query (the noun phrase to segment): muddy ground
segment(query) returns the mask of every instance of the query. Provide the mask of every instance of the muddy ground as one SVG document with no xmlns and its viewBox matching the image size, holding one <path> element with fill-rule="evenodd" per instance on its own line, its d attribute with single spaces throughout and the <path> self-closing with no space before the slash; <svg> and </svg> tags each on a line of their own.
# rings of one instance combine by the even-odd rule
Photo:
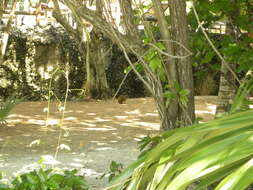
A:
<svg viewBox="0 0 253 190">
<path fill-rule="evenodd" d="M 99 179 L 102 174 L 109 171 L 109 165 L 112 160 L 123 163 L 125 167 L 130 163 L 135 160 L 139 153 L 137 143 L 141 138 L 149 134 L 157 133 L 159 126 L 159 118 L 152 98 L 140 98 L 136 99 L 130 99 L 123 105 L 118 104 L 115 100 L 82 102 L 67 102 L 66 110 L 63 121 L 61 111 L 57 102 L 51 102 L 48 116 L 47 114 L 48 107 L 47 102 L 24 102 L 17 105 L 8 118 L 6 127 L 0 127 L 0 170 L 7 174 L 8 176 L 17 174 L 38 166 L 38 162 L 43 156 L 45 164 L 53 165 L 60 168 L 77 168 L 85 175 L 92 190 L 102 189 L 105 185 L 108 179 Z M 195 98 L 197 116 L 204 118 L 204 122 L 213 118 L 217 97 L 207 96 L 203 96 Z M 50 159 L 55 155 L 58 144 L 59 134 L 61 134 L 60 143 L 61 150 L 58 151 L 57 160 Z M 58 127 L 62 122 L 63 130 Z"/>
</svg>

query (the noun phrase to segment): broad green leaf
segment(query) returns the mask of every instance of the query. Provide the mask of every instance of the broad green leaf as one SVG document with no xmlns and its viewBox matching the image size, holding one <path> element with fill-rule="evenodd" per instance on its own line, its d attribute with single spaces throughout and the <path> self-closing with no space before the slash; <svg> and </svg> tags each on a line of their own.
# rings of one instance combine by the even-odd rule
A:
<svg viewBox="0 0 253 190">
<path fill-rule="evenodd" d="M 153 72 L 157 71 L 157 69 L 161 68 L 162 64 L 161 66 L 161 61 L 159 57 L 158 56 L 154 56 L 156 57 L 153 57 L 150 61 L 149 65 Z"/>
<path fill-rule="evenodd" d="M 31 174 L 27 174 L 26 176 L 28 181 L 29 181 L 29 183 L 33 184 L 37 184 L 38 181 L 36 176 L 35 176 Z"/>
<path fill-rule="evenodd" d="M 160 42 L 158 42 L 155 44 L 159 49 L 164 50 L 166 50 L 166 48 L 164 44 Z"/>
</svg>

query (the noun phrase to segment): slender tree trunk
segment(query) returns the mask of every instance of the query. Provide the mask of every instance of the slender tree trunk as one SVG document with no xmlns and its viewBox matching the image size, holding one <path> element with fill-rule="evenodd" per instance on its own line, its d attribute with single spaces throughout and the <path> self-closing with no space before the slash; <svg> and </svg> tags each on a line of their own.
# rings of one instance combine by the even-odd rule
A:
<svg viewBox="0 0 253 190">
<path fill-rule="evenodd" d="M 220 84 L 219 86 L 218 99 L 216 111 L 216 116 L 218 116 L 223 113 L 228 112 L 230 108 L 230 104 L 232 103 L 232 99 L 234 98 L 235 94 L 235 79 L 234 81 L 232 74 L 231 76 L 231 71 L 230 73 L 222 62 L 221 69 Z"/>
<path fill-rule="evenodd" d="M 186 0 L 170 0 L 170 13 L 172 32 L 172 39 L 177 42 L 181 44 L 182 46 L 177 45 L 179 44 L 173 43 L 174 55 L 184 56 L 188 53 L 185 48 L 189 50 L 189 33 L 187 24 L 186 7 Z M 180 102 L 179 116 L 179 120 L 183 126 L 192 124 L 195 118 L 194 99 L 194 92 L 193 81 L 192 66 L 191 59 L 189 56 L 185 58 L 176 59 L 176 64 L 178 67 L 178 77 L 181 88 L 186 89 L 191 93 L 187 96 L 188 100 L 187 104 L 183 106 Z M 186 48 L 181 47 L 184 46 Z"/>
<path fill-rule="evenodd" d="M 55 8 L 54 16 L 58 22 L 62 24 L 62 25 L 67 31 L 71 35 L 72 35 L 79 46 L 79 49 L 84 58 L 85 56 L 87 61 L 88 58 L 88 63 L 86 63 L 87 79 L 84 86 L 85 86 L 86 94 L 89 98 L 95 98 L 106 99 L 111 97 L 111 91 L 107 82 L 105 70 L 109 60 L 107 52 L 108 46 L 102 37 L 102 33 L 98 30 L 94 29 L 91 35 L 91 40 L 86 41 L 86 45 L 88 43 L 89 47 L 87 49 L 85 46 L 82 37 L 84 35 L 86 26 L 78 16 L 74 14 L 78 25 L 77 29 L 73 29 L 62 15 L 61 16 L 58 0 L 53 0 Z M 96 14 L 102 17 L 102 0 L 97 0 L 96 3 L 97 4 L 96 9 Z M 88 57 L 86 57 L 87 55 L 88 52 Z"/>
<path fill-rule="evenodd" d="M 13 19 L 16 6 L 17 0 L 13 0 L 12 4 L 12 8 L 9 18 L 7 22 L 7 24 L 4 28 L 3 26 L 2 42 L 1 44 L 0 42 L 0 49 L 1 47 L 0 56 L 0 64 L 4 61 L 3 59 L 5 54 L 9 38 L 9 34 L 11 29 L 11 24 Z M 2 8 L 8 7 L 7 6 L 7 1 L 4 3 L 3 1 L 1 7 Z M 0 15 L 1 17 L 3 16 L 1 15 Z"/>
<path fill-rule="evenodd" d="M 161 120 L 162 122 L 161 127 L 163 130 L 167 130 L 171 128 L 175 128 L 177 120 L 179 108 L 178 101 L 178 99 L 176 99 L 171 101 L 169 107 L 166 106 L 165 100 L 155 101 L 158 103 L 163 105 L 161 105 L 156 106 L 162 110 L 158 112 L 160 113 Z M 171 36 L 168 23 L 164 14 L 164 10 L 162 9 L 162 5 L 160 1 L 161 0 L 153 0 L 154 6 L 155 14 L 157 18 L 159 27 L 161 32 L 162 38 L 166 46 L 168 54 L 173 55 L 173 51 L 170 40 L 171 40 Z M 177 66 L 174 59 L 170 58 L 169 59 L 166 63 L 167 78 L 169 85 L 173 85 L 174 81 L 178 81 L 178 77 Z M 176 93 L 175 89 L 171 88 L 170 90 L 174 93 Z M 160 98 L 164 99 L 163 97 Z"/>
<path fill-rule="evenodd" d="M 176 94 L 178 93 L 173 86 L 176 80 L 180 84 L 181 88 L 186 89 L 190 92 L 188 96 L 188 100 L 187 105 L 180 104 L 180 98 L 178 97 L 170 103 L 169 107 L 164 107 L 164 105 L 158 105 L 158 107 L 163 108 L 163 115 L 160 114 L 161 120 L 163 121 L 161 126 L 163 130 L 167 130 L 173 128 L 189 125 L 193 122 L 195 117 L 194 110 L 193 80 L 191 63 L 191 59 L 188 57 L 180 59 L 175 59 L 171 58 L 167 61 L 166 65 L 166 69 L 168 74 L 168 83 L 172 86 L 171 91 Z M 168 23 L 164 14 L 160 0 L 153 0 L 155 13 L 158 20 L 158 24 L 160 28 L 162 39 L 165 43 L 167 50 L 167 54 L 174 55 L 183 56 L 189 53 L 185 49 L 175 43 L 171 43 L 172 39 L 177 42 L 183 45 L 184 47 L 189 49 L 189 44 L 187 23 L 186 18 L 186 6 L 184 0 L 170 0 L 170 14 L 172 26 L 171 33 L 170 35 L 169 27 Z M 165 101 L 156 101 L 161 104 L 165 104 Z"/>
<path fill-rule="evenodd" d="M 230 103 L 231 104 L 236 92 L 235 87 L 236 86 L 234 77 L 224 64 L 222 61 L 221 68 L 220 82 L 219 86 L 218 99 L 216 111 L 216 116 L 218 116 L 224 113 L 229 111 L 230 107 Z M 235 36 L 235 34 L 233 28 L 231 24 L 227 23 L 226 26 L 226 34 Z M 231 68 L 235 68 L 235 65 L 233 64 L 229 64 Z"/>
<path fill-rule="evenodd" d="M 231 104 L 236 92 L 236 83 L 235 79 L 231 73 L 224 64 L 222 61 L 221 70 L 220 82 L 218 96 L 218 101 L 216 111 L 216 116 L 218 116 L 230 110 L 230 104 Z M 227 21 L 226 26 L 226 34 L 233 37 L 235 41 L 237 41 L 239 32 L 240 29 L 235 27 L 236 26 L 235 21 L 237 16 L 239 16 L 239 9 L 235 8 L 230 14 Z M 230 62 L 230 66 L 234 71 L 235 67 L 235 64 L 231 63 Z"/>
<path fill-rule="evenodd" d="M 91 77 L 90 84 L 86 85 L 90 87 L 91 88 L 87 90 L 90 92 L 90 97 L 94 98 L 105 99 L 109 98 L 112 94 L 107 81 L 106 74 L 106 65 L 108 65 L 110 60 L 108 56 L 108 50 L 109 48 L 105 41 L 104 42 L 103 35 L 99 32 L 94 30 L 91 34 L 90 53 L 90 67 Z"/>
<path fill-rule="evenodd" d="M 112 93 L 109 87 L 106 76 L 106 66 L 109 65 L 110 58 L 109 60 L 108 56 L 109 56 L 108 52 L 109 46 L 105 40 L 103 34 L 95 28 L 91 33 L 91 37 L 90 50 L 91 54 L 90 58 L 90 64 L 91 78 L 90 83 L 85 87 L 89 87 L 88 92 L 90 92 L 89 96 L 93 98 L 106 99 L 110 97 L 111 97 Z M 101 0 L 96 0 L 96 13 L 102 17 L 103 15 L 102 13 L 103 5 Z"/>
</svg>

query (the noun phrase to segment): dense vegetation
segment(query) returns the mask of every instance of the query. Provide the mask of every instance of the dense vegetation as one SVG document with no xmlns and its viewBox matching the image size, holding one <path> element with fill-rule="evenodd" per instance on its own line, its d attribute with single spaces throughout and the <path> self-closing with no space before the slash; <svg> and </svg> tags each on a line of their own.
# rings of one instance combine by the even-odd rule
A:
<svg viewBox="0 0 253 190">
<path fill-rule="evenodd" d="M 250 101 L 249 96 L 252 91 L 253 83 L 252 71 L 253 67 L 253 4 L 252 0 L 204 0 L 192 1 L 191 11 L 186 15 L 186 0 L 174 0 L 168 1 L 170 15 L 166 15 L 160 0 L 153 0 L 134 9 L 131 5 L 132 1 L 128 0 L 118 0 L 122 10 L 122 23 L 125 28 L 123 33 L 106 20 L 102 10 L 108 10 L 100 0 L 92 3 L 96 4 L 96 11 L 89 10 L 83 2 L 66 0 L 61 1 L 70 9 L 77 26 L 75 28 L 66 23 L 59 7 L 59 1 L 54 0 L 54 17 L 62 26 L 57 33 L 53 27 L 48 29 L 42 40 L 28 39 L 28 35 L 24 35 L 19 31 L 4 31 L 10 35 L 6 53 L 0 57 L 1 77 L 5 77 L 5 83 L 0 87 L 1 99 L 6 99 L 15 92 L 17 97 L 32 100 L 66 99 L 66 92 L 71 94 L 68 99 L 83 98 L 83 94 L 92 98 L 105 98 L 112 97 L 116 92 L 125 73 L 130 73 L 119 94 L 128 94 L 132 97 L 138 97 L 148 94 L 154 98 L 161 121 L 161 130 L 167 130 L 159 136 L 143 138 L 142 151 L 138 159 L 124 170 L 118 169 L 122 165 L 114 163 L 113 171 L 107 189 L 122 190 L 177 190 L 192 189 L 239 190 L 248 188 L 253 182 L 252 162 L 253 156 L 252 148 L 253 144 L 253 112 L 249 109 Z M 11 184 L 0 184 L 0 188 L 8 190 L 13 189 L 88 189 L 85 179 L 77 175 L 77 171 L 65 171 L 61 174 L 56 173 L 52 170 L 41 170 L 20 175 Z M 194 90 L 198 93 L 219 95 L 217 119 L 206 123 L 197 124 L 194 113 Z M 11 99 L 3 100 L 0 116 L 0 121 L 3 125 L 9 112 L 20 100 Z M 51 56 L 53 60 L 53 68 L 49 69 L 48 61 L 40 58 L 46 55 L 48 59 L 50 53 L 49 48 L 60 54 Z M 148 23 L 144 16 L 152 6 L 155 18 Z M 86 24 L 83 20 L 92 23 L 94 28 L 92 33 L 87 34 Z M 218 32 L 212 28 L 222 21 L 224 28 Z M 138 25 L 144 25 L 144 32 L 138 31 Z M 8 1 L 14 6 L 16 1 Z M 5 5 L 1 2 L 1 12 Z M 86 34 L 87 42 L 82 40 Z M 200 80 L 205 80 L 205 84 Z"/>
</svg>

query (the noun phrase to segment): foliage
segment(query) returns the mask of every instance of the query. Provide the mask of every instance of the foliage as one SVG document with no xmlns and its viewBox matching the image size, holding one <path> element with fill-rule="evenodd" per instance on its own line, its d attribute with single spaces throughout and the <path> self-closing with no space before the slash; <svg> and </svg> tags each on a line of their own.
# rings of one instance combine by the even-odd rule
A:
<svg viewBox="0 0 253 190">
<path fill-rule="evenodd" d="M 15 92 L 18 97 L 22 97 L 27 100 L 45 100 L 48 92 L 48 79 L 51 75 L 51 71 L 59 67 L 63 70 L 69 70 L 70 89 L 78 89 L 82 88 L 83 83 L 85 76 L 84 62 L 78 50 L 78 48 L 74 40 L 60 27 L 54 27 L 49 25 L 43 28 L 40 27 L 30 28 L 24 31 L 14 28 L 13 28 L 8 41 L 7 51 L 4 60 L 3 64 L 0 65 L 1 76 L 3 81 L 0 85 L 0 91 L 2 96 L 6 98 Z M 53 90 L 58 97 L 62 98 L 62 95 L 66 86 L 66 80 L 61 74 L 53 80 Z M 69 94 L 71 98 L 78 98 L 78 91 L 73 91 Z"/>
<path fill-rule="evenodd" d="M 119 92 L 119 94 L 127 94 L 130 98 L 134 97 L 134 98 L 138 97 L 142 97 L 145 95 L 145 91 L 143 83 L 141 81 L 131 69 L 132 68 L 128 66 L 128 63 L 123 53 L 118 46 L 114 44 L 112 48 L 112 51 L 111 62 L 108 66 L 106 70 L 106 75 L 109 86 L 112 89 L 116 92 L 126 73 L 128 73 L 128 74 Z M 137 60 L 136 56 L 133 54 L 128 53 L 130 54 L 128 55 L 132 62 L 136 62 Z M 141 66 L 137 62 L 136 67 L 141 74 L 143 74 L 143 72 Z"/>
<path fill-rule="evenodd" d="M 177 129 L 166 132 L 162 135 L 163 141 L 155 147 L 143 155 L 122 172 L 119 176 L 115 177 L 109 185 L 115 185 L 108 189 L 118 190 L 121 189 L 135 190 L 139 189 L 154 190 L 184 190 L 190 185 L 194 184 L 194 189 L 203 189 L 211 185 L 215 185 L 217 190 L 223 189 L 238 190 L 244 189 L 253 182 L 252 162 L 253 158 L 253 129 L 253 111 L 245 111 L 214 120 L 207 123 L 197 124 L 184 128 Z"/>
<path fill-rule="evenodd" d="M 46 170 L 40 169 L 40 170 L 27 173 L 25 173 L 17 177 L 12 181 L 12 185 L 0 184 L 0 189 L 3 190 L 88 190 L 88 186 L 86 181 L 84 177 L 82 176 L 78 176 L 77 174 L 77 170 L 73 170 L 71 171 L 65 170 L 63 174 L 57 173 L 55 173 L 52 169 L 48 169 Z"/>
<path fill-rule="evenodd" d="M 6 123 L 6 119 L 10 113 L 10 112 L 17 104 L 21 102 L 21 99 L 16 99 L 14 96 L 1 103 L 0 108 L 0 124 L 3 125 Z"/>
<path fill-rule="evenodd" d="M 252 101 L 248 98 L 253 88 L 253 82 L 252 71 L 249 71 L 246 76 L 243 82 L 240 86 L 233 100 L 233 104 L 231 106 L 231 110 L 230 108 L 229 113 L 233 113 L 241 111 L 248 110 L 250 105 L 251 103 L 252 105 Z"/>
<path fill-rule="evenodd" d="M 110 171 L 108 173 L 109 174 L 108 178 L 108 182 L 109 182 L 116 176 L 117 176 L 122 172 L 123 168 L 123 164 L 121 163 L 119 163 L 113 160 L 110 164 Z M 105 173 L 100 177 L 100 179 L 104 177 L 107 173 Z"/>
<path fill-rule="evenodd" d="M 236 70 L 239 74 L 239 77 L 242 78 L 240 75 L 244 75 L 248 70 L 252 70 L 253 50 L 250 44 L 253 44 L 253 38 L 249 37 L 252 32 L 253 24 L 249 15 L 252 15 L 252 8 L 253 6 L 252 1 L 242 0 L 231 1 L 223 0 L 200 0 L 194 2 L 196 8 L 203 26 L 209 32 L 209 36 L 217 49 L 218 49 L 225 58 L 228 63 L 236 65 Z M 195 72 L 194 73 L 196 82 L 203 81 L 210 72 L 214 75 L 216 81 L 218 81 L 217 74 L 220 69 L 220 61 L 215 54 L 200 31 L 192 10 L 188 15 L 188 22 L 191 27 L 191 31 L 192 49 L 194 53 L 193 62 Z M 225 25 L 231 25 L 232 31 L 225 31 Z M 221 31 L 217 32 L 220 29 L 214 29 L 215 25 L 216 28 L 221 24 Z M 215 34 L 211 33 L 215 31 Z"/>
</svg>

